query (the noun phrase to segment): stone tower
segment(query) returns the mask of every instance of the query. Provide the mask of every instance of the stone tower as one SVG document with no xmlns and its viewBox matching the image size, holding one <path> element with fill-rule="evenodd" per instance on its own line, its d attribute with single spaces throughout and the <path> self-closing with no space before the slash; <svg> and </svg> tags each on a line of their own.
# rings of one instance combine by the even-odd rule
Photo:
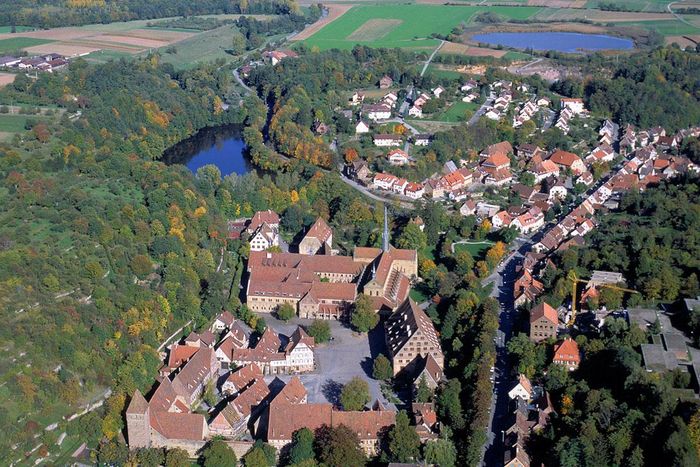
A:
<svg viewBox="0 0 700 467">
<path fill-rule="evenodd" d="M 146 447 L 150 447 L 151 442 L 150 415 L 150 410 L 147 402 L 140 391 L 137 389 L 134 394 L 128 407 L 126 413 L 128 444 L 131 449 Z"/>
</svg>

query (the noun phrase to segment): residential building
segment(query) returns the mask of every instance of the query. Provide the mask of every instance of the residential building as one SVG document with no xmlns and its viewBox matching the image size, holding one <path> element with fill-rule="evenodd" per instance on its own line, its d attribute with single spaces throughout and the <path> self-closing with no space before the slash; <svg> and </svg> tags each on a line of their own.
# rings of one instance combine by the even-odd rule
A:
<svg viewBox="0 0 700 467">
<path fill-rule="evenodd" d="M 578 368 L 581 360 L 580 352 L 577 342 L 567 337 L 566 339 L 555 347 L 554 352 L 553 363 L 564 366 L 572 371 Z"/>
<path fill-rule="evenodd" d="M 583 100 L 579 98 L 561 98 L 560 102 L 562 109 L 569 109 L 574 115 L 579 114 L 585 112 L 585 109 Z"/>
<path fill-rule="evenodd" d="M 387 75 L 384 75 L 379 81 L 379 88 L 382 89 L 390 88 L 393 84 L 393 79 Z"/>
<path fill-rule="evenodd" d="M 409 155 L 404 151 L 400 149 L 393 149 L 387 154 L 387 158 L 390 164 L 398 166 L 401 166 L 409 163 Z"/>
<path fill-rule="evenodd" d="M 409 182 L 404 191 L 404 195 L 412 199 L 419 199 L 423 197 L 425 191 L 423 185 L 419 183 Z"/>
<path fill-rule="evenodd" d="M 363 134 L 367 133 L 371 130 L 370 129 L 368 124 L 361 120 L 356 124 L 355 129 L 355 133 L 358 134 Z"/>
<path fill-rule="evenodd" d="M 373 137 L 373 142 L 375 146 L 382 147 L 401 146 L 403 141 L 401 137 L 396 135 L 384 134 L 378 134 Z"/>
<path fill-rule="evenodd" d="M 514 387 L 510 390 L 508 394 L 511 399 L 519 398 L 526 402 L 530 401 L 533 397 L 533 389 L 530 380 L 523 374 L 519 374 L 518 381 Z"/>
<path fill-rule="evenodd" d="M 368 119 L 374 121 L 385 120 L 391 118 L 391 108 L 385 104 L 381 103 L 382 104 L 368 104 L 362 106 L 362 115 Z"/>
<path fill-rule="evenodd" d="M 530 339 L 536 342 L 557 337 L 558 319 L 558 314 L 556 310 L 545 302 L 543 302 L 533 307 L 530 313 Z"/>
<path fill-rule="evenodd" d="M 391 190 L 393 185 L 399 178 L 391 174 L 383 173 L 376 173 L 373 180 L 373 185 L 377 188 L 384 190 Z"/>
<path fill-rule="evenodd" d="M 579 156 L 570 152 L 559 150 L 555 150 L 548 160 L 554 163 L 562 169 L 570 169 L 575 174 L 583 174 L 586 170 L 585 165 Z"/>
</svg>

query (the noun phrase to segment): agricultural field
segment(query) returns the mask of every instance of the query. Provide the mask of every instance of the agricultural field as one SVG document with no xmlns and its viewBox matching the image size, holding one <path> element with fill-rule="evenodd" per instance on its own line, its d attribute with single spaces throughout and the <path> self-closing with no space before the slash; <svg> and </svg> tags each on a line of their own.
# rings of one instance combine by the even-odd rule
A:
<svg viewBox="0 0 700 467">
<path fill-rule="evenodd" d="M 9 38 L 4 38 L 0 39 L 0 54 L 4 54 L 27 48 L 34 46 L 38 46 L 43 44 L 47 44 L 52 42 L 51 40 L 34 38 L 24 37 L 13 37 Z"/>
<path fill-rule="evenodd" d="M 317 47 L 322 50 L 334 48 L 351 49 L 356 43 L 376 47 L 433 48 L 439 44 L 439 40 L 430 38 L 432 33 L 449 34 L 455 26 L 470 23 L 476 14 L 486 11 L 491 11 L 505 17 L 515 19 L 528 19 L 542 9 L 535 7 L 495 7 L 487 8 L 471 6 L 411 4 L 397 8 L 391 5 L 367 5 L 355 6 L 331 22 L 327 24 L 304 42 L 310 47 Z"/>
<path fill-rule="evenodd" d="M 13 82 L 15 77 L 15 74 L 9 73 L 4 73 L 0 72 L 0 88 L 1 88 Z"/>
</svg>

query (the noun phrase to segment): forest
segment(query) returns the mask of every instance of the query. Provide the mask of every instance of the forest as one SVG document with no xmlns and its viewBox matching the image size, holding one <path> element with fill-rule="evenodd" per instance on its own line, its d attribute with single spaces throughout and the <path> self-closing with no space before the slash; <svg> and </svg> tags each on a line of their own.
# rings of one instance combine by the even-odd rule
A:
<svg viewBox="0 0 700 467">
<path fill-rule="evenodd" d="M 113 22 L 211 14 L 282 14 L 299 13 L 298 5 L 292 0 L 263 0 L 252 2 L 245 0 L 153 0 L 146 2 L 142 0 L 13 0 L 8 2 L 0 2 L 0 24 L 20 26 L 21 25 L 42 28 L 49 28 Z"/>
</svg>

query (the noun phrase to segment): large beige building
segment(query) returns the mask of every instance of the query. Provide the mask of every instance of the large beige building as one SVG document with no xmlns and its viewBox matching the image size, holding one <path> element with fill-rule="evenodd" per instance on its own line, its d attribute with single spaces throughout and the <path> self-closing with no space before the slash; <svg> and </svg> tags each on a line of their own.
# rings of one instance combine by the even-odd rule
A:
<svg viewBox="0 0 700 467">
<path fill-rule="evenodd" d="M 378 248 L 371 248 L 359 247 L 354 249 L 353 259 L 358 262 L 367 264 L 369 273 L 368 280 L 363 287 L 364 293 L 370 297 L 378 311 L 392 311 L 409 296 L 411 280 L 418 275 L 417 256 L 416 250 L 397 249 L 390 246 L 386 251 Z"/>
<path fill-rule="evenodd" d="M 392 360 L 394 375 L 398 374 L 405 368 L 409 371 L 420 371 L 419 366 L 427 356 L 431 355 L 440 368 L 444 368 L 444 357 L 437 332 L 431 320 L 419 306 L 408 297 L 389 317 L 385 324 L 385 334 L 386 344 Z"/>
<path fill-rule="evenodd" d="M 545 302 L 543 302 L 533 307 L 530 313 L 530 339 L 536 342 L 557 337 L 558 319 L 558 314 L 556 310 Z"/>
<path fill-rule="evenodd" d="M 333 231 L 327 223 L 323 219 L 319 217 L 306 234 L 299 244 L 299 253 L 307 255 L 324 254 L 331 254 L 332 250 L 333 235 Z"/>
</svg>

